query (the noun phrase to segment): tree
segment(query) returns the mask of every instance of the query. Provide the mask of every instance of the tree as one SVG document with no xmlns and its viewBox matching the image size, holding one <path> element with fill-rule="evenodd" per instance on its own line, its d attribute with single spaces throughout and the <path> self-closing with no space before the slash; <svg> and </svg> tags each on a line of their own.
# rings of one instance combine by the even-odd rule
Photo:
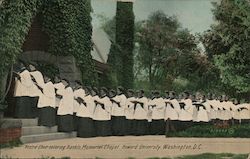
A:
<svg viewBox="0 0 250 159">
<path fill-rule="evenodd" d="M 116 20 L 116 32 L 115 36 L 116 44 L 120 49 L 120 56 L 115 56 L 118 58 L 116 62 L 120 62 L 117 72 L 117 77 L 119 85 L 121 85 L 125 88 L 133 88 L 133 83 L 134 79 L 133 68 L 134 63 L 133 58 L 134 38 L 134 22 L 133 3 L 131 2 L 127 2 L 117 1 Z"/>
<path fill-rule="evenodd" d="M 232 89 L 227 93 L 236 94 L 233 92 L 247 96 L 249 96 L 250 92 L 250 53 L 249 55 L 250 49 L 250 5 L 249 1 L 243 0 L 223 0 L 219 3 L 214 3 L 214 8 L 213 13 L 217 23 L 211 27 L 213 29 L 203 34 L 203 42 L 207 52 L 208 52 L 213 59 L 216 67 L 219 69 L 221 81 L 228 87 Z"/>
<path fill-rule="evenodd" d="M 170 17 L 164 14 L 161 10 L 156 12 L 152 13 L 146 21 L 141 22 L 141 26 L 138 31 L 136 39 L 139 45 L 139 50 L 137 60 L 141 69 L 145 72 L 150 84 L 150 89 L 171 89 L 173 81 L 178 77 L 181 76 L 185 78 L 189 78 L 191 72 L 197 71 L 198 64 L 194 57 L 200 53 L 197 47 L 197 41 L 194 35 L 190 34 L 190 32 L 186 29 L 182 29 L 179 23 L 175 17 Z"/>
</svg>

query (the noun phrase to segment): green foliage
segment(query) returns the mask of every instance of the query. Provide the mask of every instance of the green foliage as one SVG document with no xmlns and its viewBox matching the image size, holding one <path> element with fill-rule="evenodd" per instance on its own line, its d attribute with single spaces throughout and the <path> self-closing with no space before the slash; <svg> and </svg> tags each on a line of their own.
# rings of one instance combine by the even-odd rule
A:
<svg viewBox="0 0 250 159">
<path fill-rule="evenodd" d="M 25 37 L 31 24 L 33 16 L 35 15 L 40 5 L 39 1 L 37 0 L 31 1 L 21 0 L 17 2 L 13 0 L 5 0 L 0 7 L 0 40 L 1 60 L 0 71 L 1 77 L 3 74 L 9 66 L 11 64 L 15 62 L 16 58 L 21 51 L 21 46 L 22 46 L 25 39 Z"/>
<path fill-rule="evenodd" d="M 248 157 L 248 155 L 246 154 L 239 154 L 223 153 L 218 154 L 208 153 L 202 153 L 204 154 L 194 155 L 187 155 L 180 157 L 176 157 L 173 159 L 223 159 L 227 158 L 234 159 L 244 159 Z"/>
<path fill-rule="evenodd" d="M 116 21 L 116 35 L 115 33 L 116 39 L 116 43 L 120 48 L 120 56 L 116 56 L 116 57 L 121 59 L 114 62 L 120 62 L 116 64 L 120 65 L 121 66 L 116 69 L 118 69 L 117 74 L 118 83 L 125 88 L 133 88 L 134 75 L 133 72 L 133 63 L 134 65 L 133 58 L 134 38 L 134 18 L 133 7 L 133 3 L 119 2 L 117 2 Z"/>
<path fill-rule="evenodd" d="M 214 59 L 215 65 L 219 70 L 222 83 L 231 89 L 227 89 L 228 92 L 235 92 L 244 96 L 249 96 L 250 90 L 250 51 L 250 6 L 249 2 L 245 1 L 233 0 L 222 0 L 221 3 L 214 3 L 214 9 L 213 11 L 217 24 L 213 26 L 211 30 L 205 33 L 204 34 L 202 40 L 207 51 L 210 57 Z"/>
<path fill-rule="evenodd" d="M 43 1 L 41 0 L 4 0 L 0 6 L 0 54 L 1 58 L 0 69 L 0 80 L 2 81 L 6 79 L 7 71 L 10 67 L 16 61 L 18 56 L 22 51 L 22 46 L 32 22 L 32 20 L 38 12 L 43 19 L 43 29 L 49 36 L 49 53 L 60 56 L 69 55 L 73 55 L 77 61 L 77 63 L 82 73 L 82 79 L 84 84 L 95 84 L 96 76 L 94 69 L 94 64 L 91 55 L 92 44 L 91 40 L 92 30 L 90 12 L 91 14 L 91 5 L 90 0 L 56 0 L 52 1 L 48 0 Z M 0 100 L 3 93 L 6 82 L 1 82 L 0 89 Z M 56 70 L 50 70 L 50 75 L 57 73 Z"/>
<path fill-rule="evenodd" d="M 27 35 L 29 28 L 32 22 L 32 18 L 35 16 L 41 5 L 41 2 L 38 0 L 17 0 L 19 1 L 11 0 L 4 0 L 0 6 L 0 54 L 1 58 L 0 67 L 0 80 L 2 81 L 7 71 L 10 67 L 16 60 L 21 51 L 22 46 L 25 40 L 25 36 Z M 0 91 L 1 89 L 6 86 L 0 85 L 0 86 Z M 2 93 L 3 92 L 0 92 L 0 98 Z"/>
<path fill-rule="evenodd" d="M 47 76 L 51 79 L 54 79 L 54 77 L 59 75 L 59 68 L 52 64 L 50 64 L 43 62 L 39 62 L 38 65 L 38 70 L 42 72 L 42 74 Z"/>
<path fill-rule="evenodd" d="M 250 125 L 248 124 L 242 124 L 240 125 L 235 125 L 228 128 L 218 128 L 212 125 L 203 125 L 193 126 L 182 131 L 174 132 L 170 132 L 168 135 L 168 136 L 173 137 L 237 137 L 246 138 L 250 138 L 250 134 L 248 133 L 250 130 Z"/>
<path fill-rule="evenodd" d="M 91 19 L 90 12 L 91 14 L 91 5 L 90 0 L 58 0 L 52 1 L 48 0 L 44 3 L 43 18 L 43 25 L 44 31 L 49 35 L 50 43 L 49 41 L 50 46 L 48 52 L 57 55 L 73 55 L 77 61 L 79 67 L 82 73 L 82 79 L 84 84 L 95 84 L 96 76 L 94 72 L 94 64 L 91 55 L 92 44 L 91 39 L 92 32 Z"/>
<path fill-rule="evenodd" d="M 138 42 L 139 47 L 136 58 L 136 61 L 138 61 L 138 68 L 147 75 L 145 77 L 149 80 L 150 89 L 161 89 L 159 90 L 167 89 L 176 90 L 182 87 L 176 88 L 174 85 L 174 81 L 177 79 L 185 79 L 189 80 L 189 83 L 197 83 L 201 76 L 204 76 L 204 72 L 206 72 L 209 64 L 207 57 L 201 54 L 197 47 L 198 42 L 195 36 L 190 33 L 187 29 L 182 29 L 179 23 L 175 17 L 169 17 L 163 11 L 158 11 L 151 14 L 147 20 L 139 23 L 139 26 L 137 32 L 136 42 Z M 194 77 L 198 77 L 196 82 Z"/>
<path fill-rule="evenodd" d="M 17 147 L 23 144 L 20 140 L 21 139 L 16 139 L 11 141 L 7 143 L 5 143 L 0 145 L 0 149 L 6 148 L 10 148 Z"/>
</svg>

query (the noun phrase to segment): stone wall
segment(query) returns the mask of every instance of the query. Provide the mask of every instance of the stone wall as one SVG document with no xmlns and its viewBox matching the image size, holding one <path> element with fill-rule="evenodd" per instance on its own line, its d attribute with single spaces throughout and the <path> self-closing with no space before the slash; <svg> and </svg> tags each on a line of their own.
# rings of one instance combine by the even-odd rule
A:
<svg viewBox="0 0 250 159">
<path fill-rule="evenodd" d="M 20 59 L 21 59 L 28 62 L 45 62 L 51 64 L 52 64 L 58 67 L 60 72 L 60 77 L 63 78 L 67 79 L 71 82 L 73 82 L 75 80 L 80 80 L 81 78 L 81 74 L 79 69 L 77 66 L 75 58 L 72 56 L 55 56 L 45 52 L 41 51 L 27 51 L 23 53 L 22 53 L 20 57 Z"/>
<path fill-rule="evenodd" d="M 22 125 L 21 120 L 14 120 L 4 119 L 5 118 L 1 119 L 0 124 L 0 144 L 8 143 L 8 142 L 19 139 L 21 136 L 21 129 Z"/>
</svg>

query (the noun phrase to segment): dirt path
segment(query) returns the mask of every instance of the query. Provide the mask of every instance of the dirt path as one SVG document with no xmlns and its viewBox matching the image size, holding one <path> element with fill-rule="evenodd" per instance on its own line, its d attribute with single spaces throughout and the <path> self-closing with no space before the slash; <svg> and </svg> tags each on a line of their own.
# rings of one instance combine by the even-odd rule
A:
<svg viewBox="0 0 250 159">
<path fill-rule="evenodd" d="M 77 138 L 58 140 L 43 142 L 21 145 L 23 146 L 11 149 L 1 149 L 1 157 L 6 157 L 6 156 L 14 158 L 18 157 L 23 158 L 47 157 L 47 156 L 59 158 L 60 157 L 83 158 L 93 158 L 97 157 L 108 158 L 123 158 L 134 157 L 138 158 L 157 157 L 171 157 L 175 156 L 196 154 L 205 153 L 228 153 L 243 154 L 250 153 L 250 138 L 165 138 L 165 136 L 143 136 L 138 137 L 132 136 L 128 136 L 124 137 L 102 137 L 83 139 L 85 138 Z"/>
</svg>

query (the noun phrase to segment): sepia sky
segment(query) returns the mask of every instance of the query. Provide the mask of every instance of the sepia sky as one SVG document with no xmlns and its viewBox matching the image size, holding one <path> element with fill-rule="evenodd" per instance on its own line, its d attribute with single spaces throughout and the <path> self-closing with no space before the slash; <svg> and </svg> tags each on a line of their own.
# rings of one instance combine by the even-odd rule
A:
<svg viewBox="0 0 250 159">
<path fill-rule="evenodd" d="M 214 23 L 211 9 L 213 8 L 211 2 L 214 1 L 220 1 L 218 0 L 135 0 L 134 7 L 134 12 L 136 21 L 141 20 L 147 19 L 148 15 L 153 12 L 158 10 L 162 10 L 168 15 L 176 15 L 183 28 L 187 28 L 193 33 L 200 33 L 208 29 L 209 29 L 210 25 Z M 100 26 L 100 20 L 94 15 L 103 15 L 107 17 L 111 18 L 115 16 L 116 8 L 116 0 L 92 0 L 93 16 L 93 26 L 96 27 Z"/>
</svg>

